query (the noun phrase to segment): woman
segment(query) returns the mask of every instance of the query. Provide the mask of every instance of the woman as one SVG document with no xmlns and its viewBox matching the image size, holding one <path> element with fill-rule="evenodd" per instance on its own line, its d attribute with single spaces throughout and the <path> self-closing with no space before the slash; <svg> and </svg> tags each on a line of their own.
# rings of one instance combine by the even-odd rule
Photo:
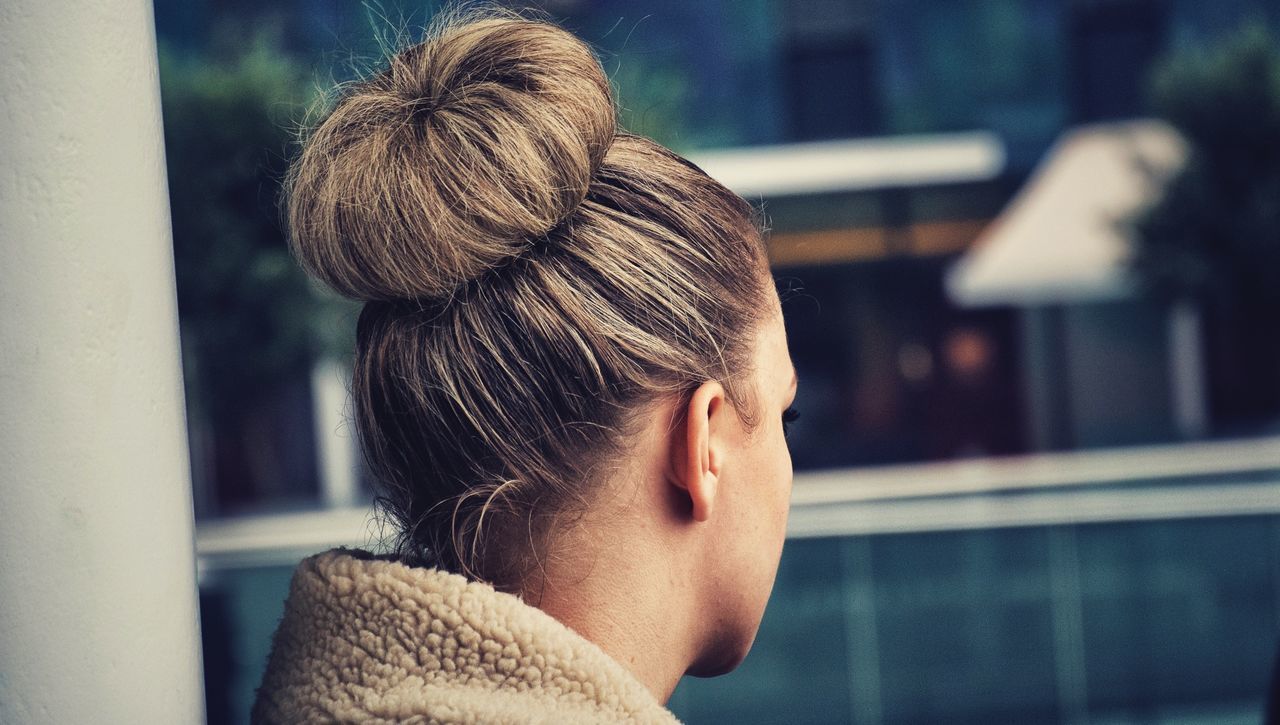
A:
<svg viewBox="0 0 1280 725">
<path fill-rule="evenodd" d="M 348 86 L 308 139 L 290 174 L 288 206 L 294 252 L 308 271 L 346 296 L 366 301 L 358 326 L 353 391 L 362 445 L 381 488 L 381 503 L 402 534 L 391 556 L 337 550 L 305 560 L 296 572 L 253 716 L 259 722 L 404 720 L 440 722 L 672 722 L 664 704 L 682 676 L 728 673 L 747 655 L 760 621 L 782 549 L 792 476 L 784 432 L 797 386 L 761 236 L 747 204 L 687 161 L 651 141 L 617 130 L 608 80 L 587 46 L 553 25 L 509 15 L 453 17 L 368 80 Z"/>
</svg>

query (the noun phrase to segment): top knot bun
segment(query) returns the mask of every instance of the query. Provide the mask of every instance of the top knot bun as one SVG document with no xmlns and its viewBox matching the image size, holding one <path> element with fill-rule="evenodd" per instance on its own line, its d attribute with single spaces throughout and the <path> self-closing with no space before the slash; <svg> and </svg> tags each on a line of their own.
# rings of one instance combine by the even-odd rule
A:
<svg viewBox="0 0 1280 725">
<path fill-rule="evenodd" d="M 341 294 L 363 300 L 447 299 L 459 286 L 518 255 L 571 214 L 582 200 L 614 137 L 615 113 L 607 77 L 588 46 L 557 26 L 512 16 L 446 23 L 424 41 L 395 55 L 386 71 L 352 86 L 314 131 L 290 172 L 288 202 L 291 243 L 302 265 Z"/>
</svg>

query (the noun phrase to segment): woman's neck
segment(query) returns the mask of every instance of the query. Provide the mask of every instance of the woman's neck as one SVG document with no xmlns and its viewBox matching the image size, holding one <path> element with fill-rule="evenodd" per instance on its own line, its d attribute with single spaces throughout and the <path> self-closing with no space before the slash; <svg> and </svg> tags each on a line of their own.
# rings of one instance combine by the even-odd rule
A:
<svg viewBox="0 0 1280 725">
<path fill-rule="evenodd" d="M 699 630 L 693 626 L 696 609 L 693 584 L 679 579 L 676 557 L 655 555 L 654 547 L 624 536 L 613 536 L 609 546 L 600 547 L 589 556 L 579 555 L 549 563 L 537 580 L 526 587 L 524 598 L 596 645 L 630 672 L 664 705 L 697 656 Z"/>
</svg>

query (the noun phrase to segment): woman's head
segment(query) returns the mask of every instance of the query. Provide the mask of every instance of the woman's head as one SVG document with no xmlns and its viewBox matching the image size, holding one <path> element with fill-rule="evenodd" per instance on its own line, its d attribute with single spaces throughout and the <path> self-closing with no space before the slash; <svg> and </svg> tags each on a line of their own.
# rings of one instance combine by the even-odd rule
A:
<svg viewBox="0 0 1280 725">
<path fill-rule="evenodd" d="M 762 240 L 749 205 L 686 161 L 651 141 L 617 130 L 608 80 L 588 47 L 556 26 L 505 15 L 445 22 L 424 41 L 395 55 L 386 70 L 343 89 L 332 110 L 315 128 L 290 172 L 288 210 L 294 252 L 308 270 L 340 292 L 366 302 L 358 327 L 353 389 L 358 428 L 386 510 L 401 527 L 400 553 L 408 559 L 426 562 L 516 589 L 555 538 L 554 523 L 591 507 L 600 489 L 630 453 L 632 437 L 660 405 L 678 401 L 680 411 L 711 383 L 746 434 L 775 427 L 782 394 L 759 385 L 761 355 L 777 356 L 781 325 Z"/>
</svg>

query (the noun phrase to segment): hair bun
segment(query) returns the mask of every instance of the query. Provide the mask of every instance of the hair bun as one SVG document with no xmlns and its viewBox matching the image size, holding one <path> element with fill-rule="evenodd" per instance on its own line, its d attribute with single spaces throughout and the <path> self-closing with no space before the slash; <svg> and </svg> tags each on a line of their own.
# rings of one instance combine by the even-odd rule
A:
<svg viewBox="0 0 1280 725">
<path fill-rule="evenodd" d="M 582 200 L 615 135 L 615 113 L 607 78 L 590 48 L 569 33 L 548 23 L 506 16 L 445 23 L 424 41 L 393 56 L 389 68 L 369 80 L 354 84 L 313 132 L 290 172 L 288 202 L 291 244 L 303 267 L 344 295 L 367 300 L 446 297 L 464 283 L 513 258 L 571 214 Z"/>
</svg>

